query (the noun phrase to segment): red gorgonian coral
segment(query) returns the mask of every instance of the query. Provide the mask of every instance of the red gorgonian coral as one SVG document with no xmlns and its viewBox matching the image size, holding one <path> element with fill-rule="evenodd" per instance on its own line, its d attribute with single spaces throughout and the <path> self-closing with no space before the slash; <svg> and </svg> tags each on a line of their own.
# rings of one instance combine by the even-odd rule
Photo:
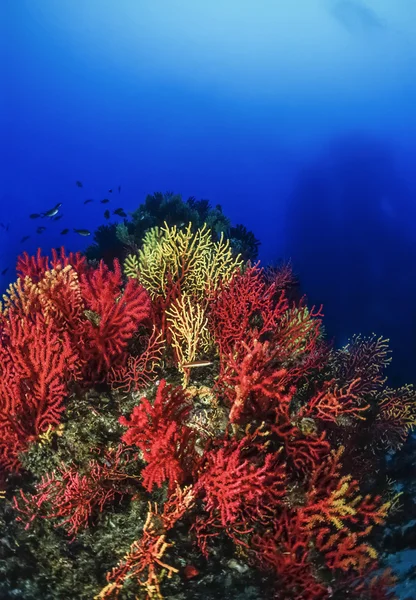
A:
<svg viewBox="0 0 416 600">
<path fill-rule="evenodd" d="M 152 405 L 147 398 L 143 397 L 138 405 L 134 408 L 130 418 L 120 417 L 119 422 L 128 428 L 122 439 L 127 444 L 139 447 L 147 464 L 142 473 L 144 487 L 150 492 L 154 486 L 160 487 L 164 481 L 168 481 L 171 490 L 178 484 L 184 481 L 191 468 L 194 458 L 192 448 L 195 437 L 194 431 L 185 425 L 184 421 L 191 408 L 189 400 L 181 388 L 175 388 L 166 385 L 166 381 L 162 380 L 158 387 L 155 401 Z"/>
<path fill-rule="evenodd" d="M 111 367 L 125 364 L 128 358 L 128 343 L 140 323 L 149 323 L 151 308 L 149 295 L 136 281 L 130 280 L 123 290 L 120 266 L 115 260 L 113 272 L 101 262 L 97 268 L 89 267 L 79 254 L 71 254 L 67 257 L 62 249 L 60 255 L 54 250 L 51 262 L 39 252 L 36 257 L 23 256 L 18 263 L 20 278 L 8 290 L 0 317 L 0 462 L 4 469 L 19 469 L 18 453 L 26 449 L 29 442 L 33 440 L 49 426 L 58 424 L 70 383 L 76 381 L 85 386 L 105 380 Z"/>
<path fill-rule="evenodd" d="M 125 485 L 120 485 L 132 478 L 127 473 L 123 467 L 123 449 L 120 445 L 117 449 L 106 451 L 100 461 L 96 459 L 90 461 L 87 472 L 81 475 L 76 466 L 70 466 L 62 465 L 50 475 L 45 475 L 36 487 L 36 494 L 26 495 L 20 489 L 20 498 L 14 498 L 14 505 L 19 515 L 18 520 L 24 521 L 26 530 L 37 516 L 56 520 L 55 526 L 64 528 L 70 537 L 74 537 L 79 530 L 86 527 L 95 512 L 100 512 L 117 497 L 121 498 L 128 490 Z"/>
</svg>

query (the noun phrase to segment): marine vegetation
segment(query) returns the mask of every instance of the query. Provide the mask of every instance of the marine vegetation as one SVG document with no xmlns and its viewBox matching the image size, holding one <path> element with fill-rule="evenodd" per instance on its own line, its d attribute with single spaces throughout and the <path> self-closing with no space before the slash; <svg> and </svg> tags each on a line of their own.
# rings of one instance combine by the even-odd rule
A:
<svg viewBox="0 0 416 600">
<path fill-rule="evenodd" d="M 165 225 L 147 230 L 142 245 L 121 263 L 88 262 L 83 255 L 53 251 L 51 257 L 21 255 L 17 265 L 17 280 L 4 296 L 0 317 L 0 462 L 2 470 L 0 508 L 1 598 L 40 599 L 229 599 L 318 600 L 352 598 L 359 600 L 393 600 L 394 574 L 385 567 L 380 548 L 386 522 L 400 512 L 400 494 L 386 474 L 386 456 L 396 457 L 416 423 L 416 393 L 410 385 L 395 390 L 386 385 L 385 370 L 391 359 L 387 341 L 376 336 L 352 338 L 344 348 L 334 349 L 324 336 L 322 307 L 314 307 L 292 292 L 295 280 L 288 267 L 266 270 L 233 254 L 229 240 L 220 235 L 216 240 L 207 224 Z"/>
<path fill-rule="evenodd" d="M 194 231 L 205 225 L 210 231 L 213 241 L 218 241 L 222 234 L 230 241 L 231 247 L 235 256 L 239 254 L 244 261 L 253 261 L 257 259 L 260 242 L 255 238 L 254 234 L 243 225 L 232 226 L 229 219 L 223 214 L 221 206 L 217 204 L 214 209 L 206 199 L 198 200 L 194 197 L 189 197 L 185 202 L 180 195 L 172 192 L 163 193 L 158 192 L 152 195 L 148 195 L 143 203 L 131 214 L 131 218 L 125 218 L 122 222 L 109 224 L 98 227 L 94 234 L 94 243 L 88 247 L 86 254 L 89 259 L 103 259 L 110 267 L 114 258 L 123 261 L 128 253 L 139 249 L 147 232 L 155 227 L 161 227 L 165 222 L 169 226 L 183 227 L 190 222 Z M 108 210 L 104 217 L 109 217 Z"/>
</svg>

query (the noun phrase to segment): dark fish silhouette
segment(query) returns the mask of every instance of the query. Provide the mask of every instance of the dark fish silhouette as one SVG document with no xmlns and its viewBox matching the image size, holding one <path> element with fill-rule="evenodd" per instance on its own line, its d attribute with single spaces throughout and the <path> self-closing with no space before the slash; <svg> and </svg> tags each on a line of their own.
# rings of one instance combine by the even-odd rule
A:
<svg viewBox="0 0 416 600">
<path fill-rule="evenodd" d="M 104 213 L 104 217 L 107 219 L 111 218 L 110 217 L 110 211 L 108 210 L 107 209 Z"/>
<path fill-rule="evenodd" d="M 88 236 L 92 233 L 89 230 L 85 229 L 74 229 L 74 232 L 82 236 Z"/>
<path fill-rule="evenodd" d="M 127 215 L 123 209 L 124 208 L 118 208 L 113 211 L 113 214 L 115 214 L 121 217 L 127 217 Z"/>
<path fill-rule="evenodd" d="M 56 216 L 52 219 L 55 221 L 56 221 L 60 220 L 63 216 L 62 214 L 57 216 Z"/>
<path fill-rule="evenodd" d="M 111 189 L 109 189 L 108 192 L 111 193 L 114 191 Z"/>
<path fill-rule="evenodd" d="M 65 235 L 70 231 L 68 230 L 70 229 L 66 228 L 61 231 L 61 235 Z"/>
<path fill-rule="evenodd" d="M 36 231 L 39 234 L 46 230 L 46 227 L 42 226 L 39 226 Z"/>
<path fill-rule="evenodd" d="M 29 239 L 31 237 L 28 235 L 24 236 L 23 236 L 20 241 L 22 242 L 20 243 L 22 243 Z"/>
<path fill-rule="evenodd" d="M 121 187 L 119 184 L 118 189 L 118 190 L 119 195 L 121 191 Z"/>
<path fill-rule="evenodd" d="M 47 211 L 41 214 L 43 215 L 40 216 L 45 217 L 53 217 L 58 214 L 59 209 L 58 207 L 54 207 L 54 208 Z"/>
<path fill-rule="evenodd" d="M 28 216 L 32 219 L 36 219 L 40 217 L 41 215 L 37 213 L 33 213 Z"/>
<path fill-rule="evenodd" d="M 83 187 L 83 186 L 82 182 L 77 180 L 76 183 L 77 186 L 81 188 Z"/>
<path fill-rule="evenodd" d="M 6 274 L 9 268 L 10 267 L 7 267 L 1 271 L 1 274 L 2 276 Z"/>
<path fill-rule="evenodd" d="M 57 203 L 53 208 L 46 211 L 40 214 L 39 216 L 44 217 L 53 217 L 58 214 L 59 209 L 62 205 L 62 203 Z M 35 218 L 31 216 L 33 215 L 30 216 L 33 218 Z"/>
<path fill-rule="evenodd" d="M 91 199 L 86 199 L 84 202 L 84 204 L 87 204 L 93 202 L 93 199 L 89 198 Z"/>
<path fill-rule="evenodd" d="M 105 204 L 110 202 L 110 200 L 108 199 L 104 199 L 100 201 L 102 202 L 100 203 Z"/>
</svg>

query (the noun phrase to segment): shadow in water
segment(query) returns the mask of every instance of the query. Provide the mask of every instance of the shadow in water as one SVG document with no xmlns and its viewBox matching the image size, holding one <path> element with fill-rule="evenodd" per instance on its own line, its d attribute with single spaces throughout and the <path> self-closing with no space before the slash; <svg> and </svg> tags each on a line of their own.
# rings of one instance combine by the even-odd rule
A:
<svg viewBox="0 0 416 600">
<path fill-rule="evenodd" d="M 324 303 L 325 323 L 329 336 L 334 337 L 337 345 L 344 344 L 353 333 L 369 334 L 374 333 L 390 338 L 394 361 L 388 370 L 390 382 L 395 385 L 416 381 L 415 369 L 416 359 L 416 245 L 411 232 L 415 217 L 410 195 L 397 170 L 393 152 L 384 141 L 357 134 L 335 141 L 318 161 L 300 172 L 292 194 L 288 201 L 286 228 L 287 234 L 286 253 L 292 257 L 295 272 L 300 278 L 303 289 L 313 303 Z"/>
</svg>

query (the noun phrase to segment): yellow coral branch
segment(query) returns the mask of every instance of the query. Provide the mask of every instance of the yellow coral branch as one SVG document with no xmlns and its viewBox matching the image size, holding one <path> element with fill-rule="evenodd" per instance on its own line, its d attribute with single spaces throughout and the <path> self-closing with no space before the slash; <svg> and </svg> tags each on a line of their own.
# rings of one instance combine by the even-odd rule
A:
<svg viewBox="0 0 416 600">
<path fill-rule="evenodd" d="M 199 303 L 195 302 L 188 296 L 184 295 L 179 299 L 166 311 L 168 323 L 172 338 L 172 346 L 175 350 L 179 369 L 183 375 L 183 387 L 186 387 L 189 381 L 189 369 L 184 366 L 187 363 L 192 363 L 196 359 L 198 351 L 206 343 L 207 331 L 207 318 L 204 310 Z"/>
</svg>

